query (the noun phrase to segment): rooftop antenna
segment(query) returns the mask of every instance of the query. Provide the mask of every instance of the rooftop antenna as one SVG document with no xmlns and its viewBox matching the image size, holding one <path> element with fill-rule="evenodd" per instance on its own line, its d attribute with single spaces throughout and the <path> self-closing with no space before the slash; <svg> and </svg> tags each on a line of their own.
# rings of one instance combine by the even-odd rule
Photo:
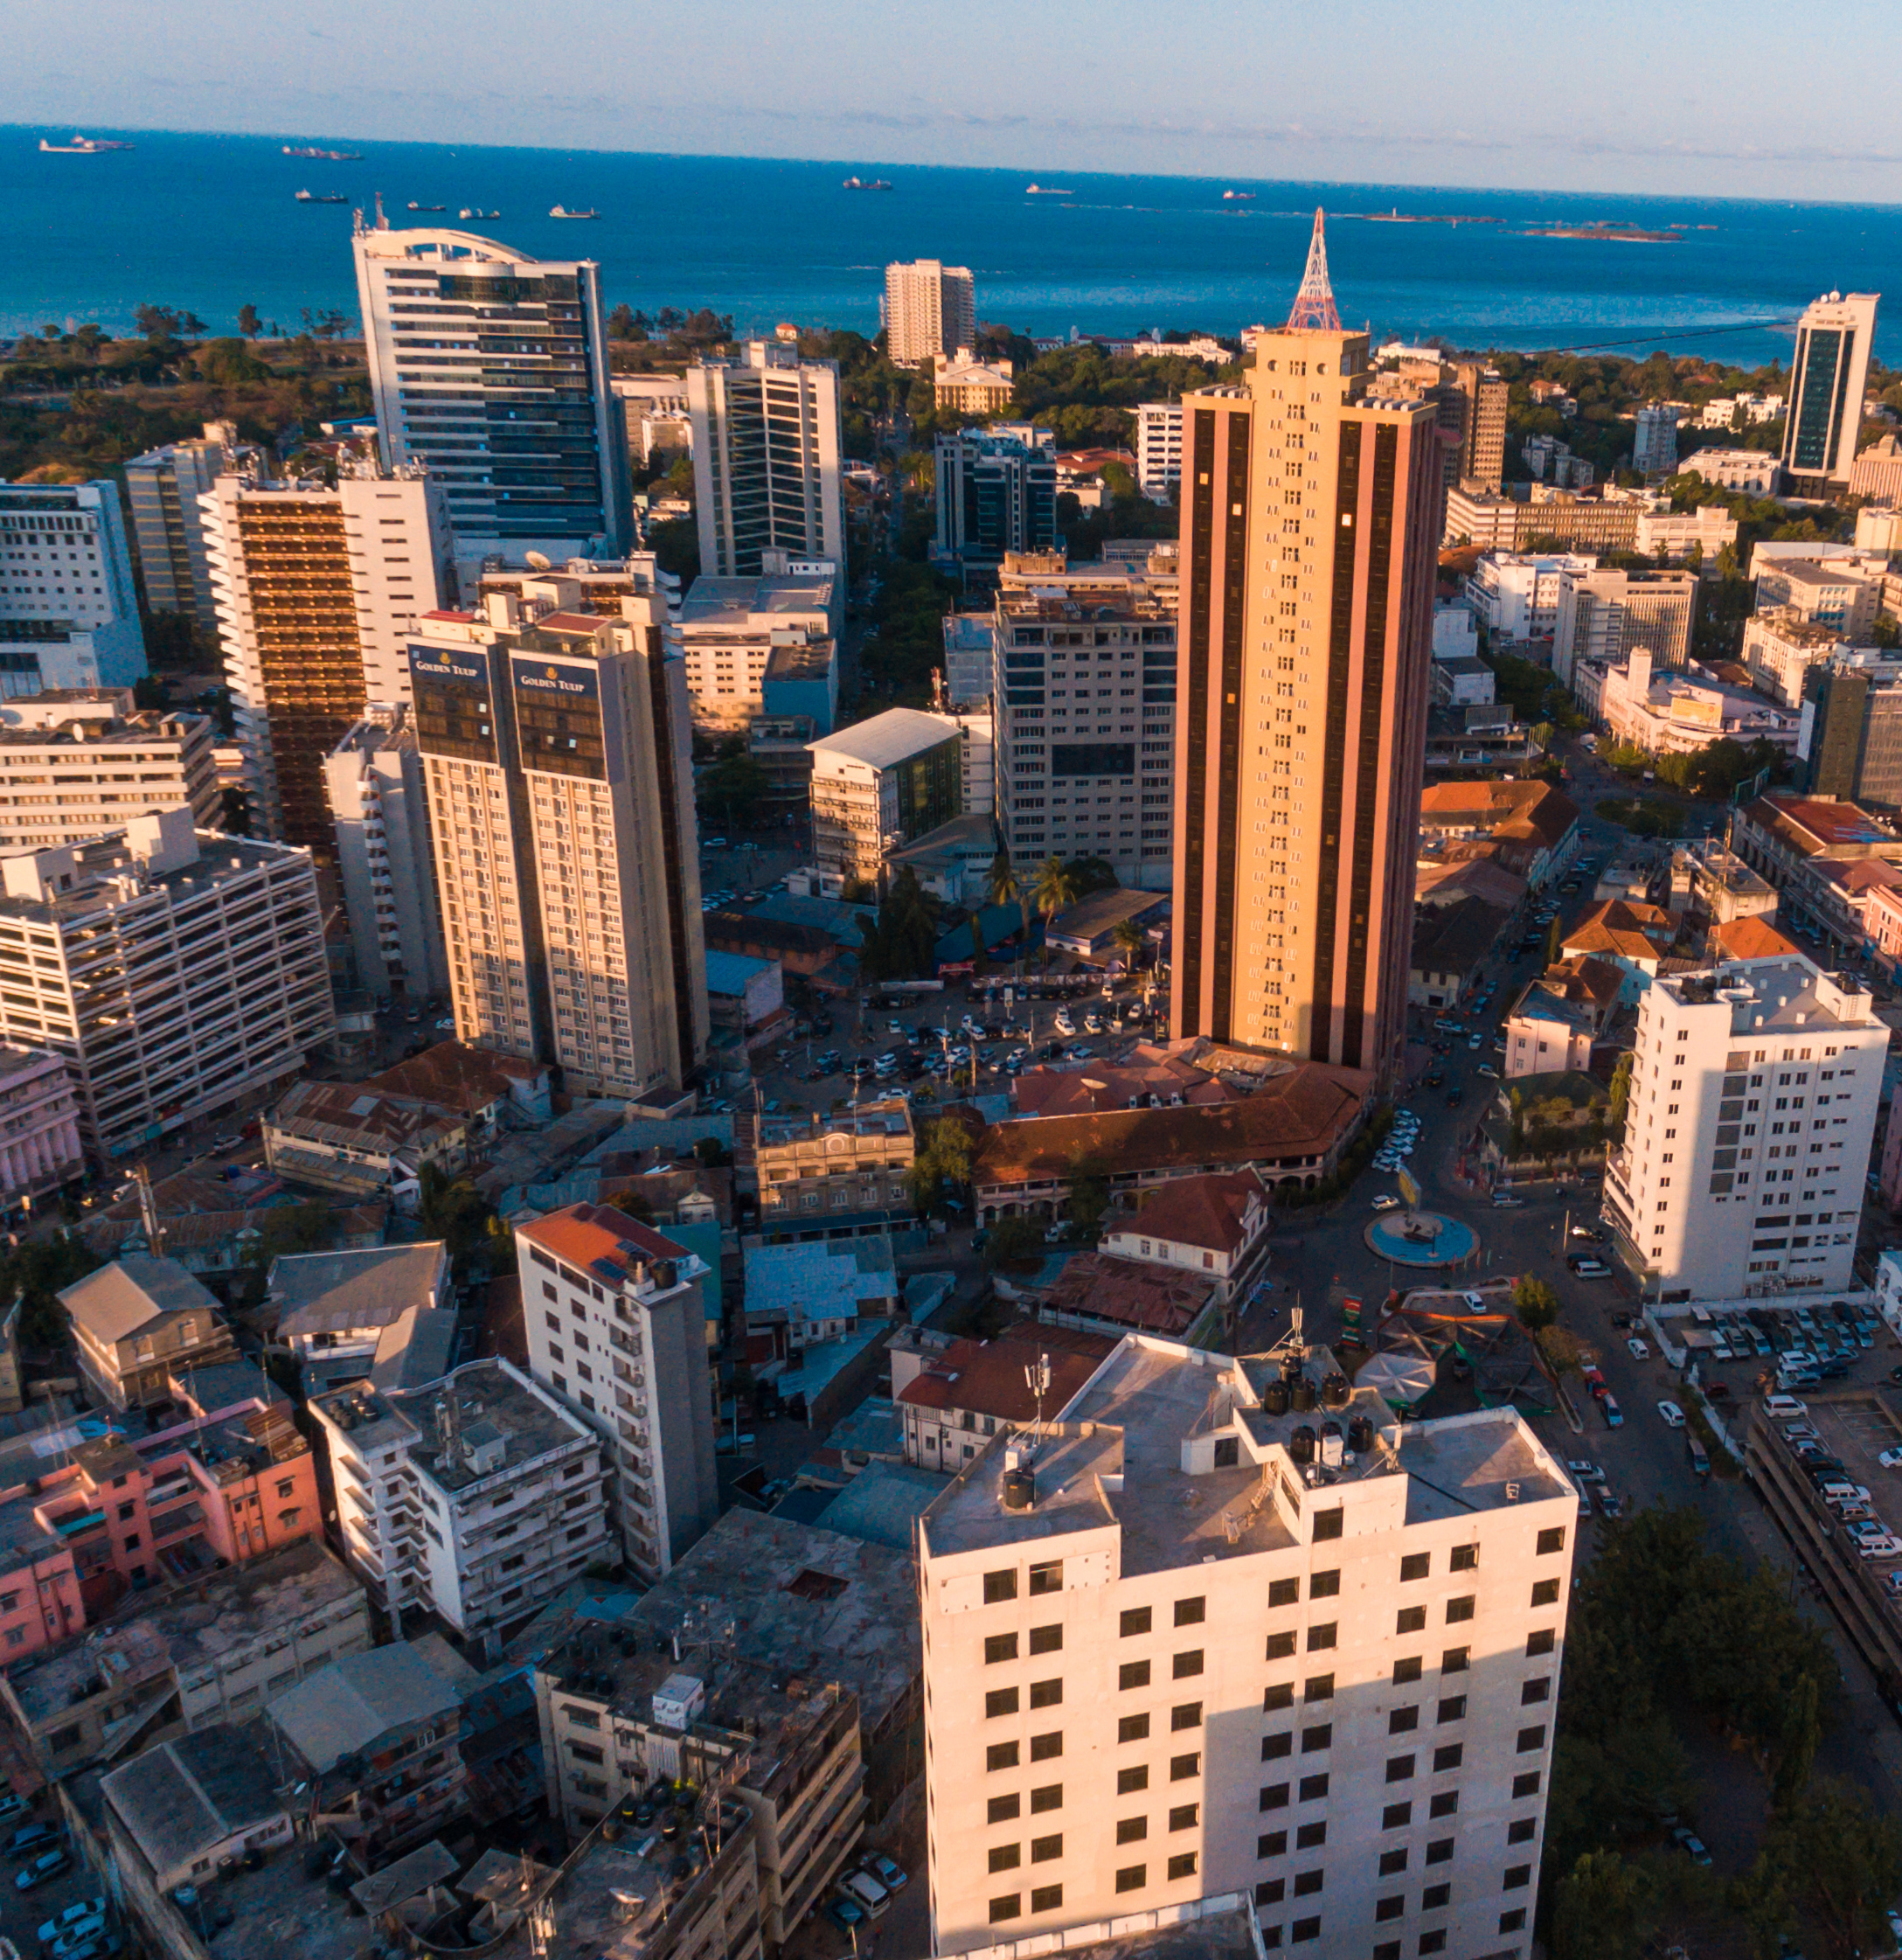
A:
<svg viewBox="0 0 1902 1960">
<path fill-rule="evenodd" d="M 135 1166 L 133 1174 L 137 1185 L 137 1199 L 142 1222 L 151 1254 L 155 1258 L 163 1255 L 163 1230 L 159 1220 L 148 1166 L 142 1163 Z"/>
<path fill-rule="evenodd" d="M 1040 1439 L 1042 1424 L 1044 1399 L 1050 1388 L 1052 1380 L 1051 1361 L 1047 1352 L 1041 1352 L 1036 1362 L 1025 1366 L 1024 1372 L 1025 1380 L 1035 1398 L 1036 1414 L 1032 1437 Z"/>
<path fill-rule="evenodd" d="M 1342 325 L 1329 281 L 1324 236 L 1324 211 L 1317 206 L 1305 271 L 1287 323 L 1287 330 L 1342 331 Z"/>
</svg>

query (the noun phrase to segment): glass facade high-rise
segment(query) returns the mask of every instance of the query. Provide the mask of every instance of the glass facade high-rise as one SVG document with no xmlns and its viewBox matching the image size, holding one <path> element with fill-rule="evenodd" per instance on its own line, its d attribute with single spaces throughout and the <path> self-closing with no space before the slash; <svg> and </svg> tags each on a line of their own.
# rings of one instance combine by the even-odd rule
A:
<svg viewBox="0 0 1902 1960">
<path fill-rule="evenodd" d="M 624 414 L 610 387 L 599 267 L 592 261 L 542 261 L 475 234 L 443 229 L 396 231 L 358 224 L 355 254 L 371 385 L 384 460 L 392 466 L 422 462 L 445 489 L 462 557 L 538 549 L 554 558 L 623 555 L 632 542 L 632 494 Z"/>
<path fill-rule="evenodd" d="M 1831 293 L 1813 302 L 1801 316 L 1794 358 L 1782 459 L 1786 470 L 1794 476 L 1818 477 L 1846 483 L 1854 461 L 1874 330 L 1878 295 Z"/>
</svg>

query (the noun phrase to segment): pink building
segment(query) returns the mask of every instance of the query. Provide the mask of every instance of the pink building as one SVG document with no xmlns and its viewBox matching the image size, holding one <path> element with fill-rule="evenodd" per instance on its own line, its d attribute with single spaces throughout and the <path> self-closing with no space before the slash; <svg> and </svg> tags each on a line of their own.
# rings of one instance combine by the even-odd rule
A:
<svg viewBox="0 0 1902 1960">
<path fill-rule="evenodd" d="M 42 1474 L 0 1494 L 0 1663 L 59 1644 L 112 1610 L 128 1591 L 170 1586 L 199 1574 L 240 1564 L 321 1531 L 314 1458 L 283 1398 L 254 1394 L 135 1442 L 116 1433 L 79 1442 Z"/>
<path fill-rule="evenodd" d="M 67 1066 L 62 1057 L 43 1051 L 0 1046 L 0 1208 L 11 1209 L 25 1199 L 52 1191 L 83 1171 L 84 1161 L 79 1130 L 78 1106 Z"/>
</svg>

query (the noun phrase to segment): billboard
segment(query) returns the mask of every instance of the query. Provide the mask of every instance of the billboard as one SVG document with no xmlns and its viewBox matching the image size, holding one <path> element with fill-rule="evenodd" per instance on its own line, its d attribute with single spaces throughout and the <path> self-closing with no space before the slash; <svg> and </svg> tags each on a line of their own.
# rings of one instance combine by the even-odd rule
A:
<svg viewBox="0 0 1902 1960">
<path fill-rule="evenodd" d="M 1422 1194 L 1417 1181 L 1408 1170 L 1403 1167 L 1397 1172 L 1397 1181 L 1405 1204 L 1411 1212 L 1421 1208 Z"/>
</svg>

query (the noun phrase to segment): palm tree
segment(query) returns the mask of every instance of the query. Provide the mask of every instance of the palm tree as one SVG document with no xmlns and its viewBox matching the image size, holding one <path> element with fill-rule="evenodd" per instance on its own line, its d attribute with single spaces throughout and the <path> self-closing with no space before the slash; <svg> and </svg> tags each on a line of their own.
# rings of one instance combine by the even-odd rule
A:
<svg viewBox="0 0 1902 1960">
<path fill-rule="evenodd" d="M 1144 935 L 1133 921 L 1126 919 L 1118 922 L 1112 929 L 1111 939 L 1126 956 L 1126 963 L 1131 971 L 1135 970 L 1144 941 Z"/>
<path fill-rule="evenodd" d="M 1061 858 L 1053 853 L 1038 866 L 1036 883 L 1031 895 L 1032 907 L 1036 914 L 1046 919 L 1072 903 L 1076 894 L 1075 879 Z M 1044 951 L 1047 964 L 1048 949 L 1046 941 Z"/>
<path fill-rule="evenodd" d="M 1023 889 L 1008 852 L 1000 849 L 994 857 L 988 873 L 988 893 L 990 904 L 1006 906 L 1022 900 Z"/>
</svg>

